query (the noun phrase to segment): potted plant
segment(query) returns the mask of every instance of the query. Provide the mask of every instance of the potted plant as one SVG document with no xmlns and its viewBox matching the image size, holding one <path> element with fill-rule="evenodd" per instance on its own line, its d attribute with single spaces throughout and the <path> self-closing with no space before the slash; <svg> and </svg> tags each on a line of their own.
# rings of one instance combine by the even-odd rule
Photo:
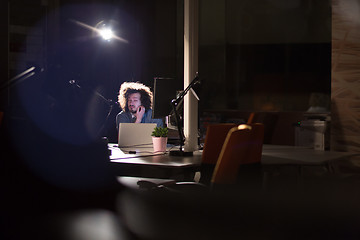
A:
<svg viewBox="0 0 360 240">
<path fill-rule="evenodd" d="M 168 128 L 166 127 L 155 127 L 151 135 L 152 135 L 154 152 L 166 152 L 167 139 L 168 133 Z"/>
</svg>

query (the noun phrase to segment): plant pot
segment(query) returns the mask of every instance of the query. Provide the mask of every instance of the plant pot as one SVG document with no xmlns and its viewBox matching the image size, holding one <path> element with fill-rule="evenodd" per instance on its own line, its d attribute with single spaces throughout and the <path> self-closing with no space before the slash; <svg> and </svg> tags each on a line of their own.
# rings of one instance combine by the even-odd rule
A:
<svg viewBox="0 0 360 240">
<path fill-rule="evenodd" d="M 161 152 L 166 152 L 167 141 L 167 137 L 152 137 L 154 152 L 154 153 Z"/>
</svg>

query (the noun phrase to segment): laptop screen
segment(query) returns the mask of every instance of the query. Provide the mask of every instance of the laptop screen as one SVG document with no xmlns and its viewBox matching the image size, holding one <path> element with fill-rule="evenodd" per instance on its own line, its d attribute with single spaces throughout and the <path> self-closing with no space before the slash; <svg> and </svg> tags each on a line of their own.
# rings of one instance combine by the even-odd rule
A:
<svg viewBox="0 0 360 240">
<path fill-rule="evenodd" d="M 119 125 L 118 138 L 118 145 L 120 148 L 129 147 L 152 147 L 152 135 L 151 137 L 152 132 L 157 125 L 156 123 L 120 123 Z"/>
</svg>

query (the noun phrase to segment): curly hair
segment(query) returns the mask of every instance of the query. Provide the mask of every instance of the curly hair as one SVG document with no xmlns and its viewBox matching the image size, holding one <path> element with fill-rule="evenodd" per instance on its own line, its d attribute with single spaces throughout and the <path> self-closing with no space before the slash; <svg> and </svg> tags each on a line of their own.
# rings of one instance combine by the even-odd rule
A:
<svg viewBox="0 0 360 240">
<path fill-rule="evenodd" d="M 153 99 L 153 95 L 149 87 L 148 87 L 141 83 L 137 82 L 123 82 L 121 86 L 119 91 L 118 100 L 119 104 L 120 102 L 120 106 L 125 112 L 129 112 L 128 105 L 128 103 L 127 105 L 129 95 L 135 93 L 140 93 L 141 97 L 140 96 L 141 105 L 145 107 L 146 111 L 150 109 L 151 109 Z"/>
</svg>

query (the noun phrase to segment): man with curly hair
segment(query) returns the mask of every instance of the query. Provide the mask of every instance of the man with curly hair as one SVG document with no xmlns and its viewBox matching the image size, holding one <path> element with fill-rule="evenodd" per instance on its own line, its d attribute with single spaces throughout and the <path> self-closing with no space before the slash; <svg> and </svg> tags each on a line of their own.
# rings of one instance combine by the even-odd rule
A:
<svg viewBox="0 0 360 240">
<path fill-rule="evenodd" d="M 152 110 L 151 108 L 153 99 L 153 95 L 150 88 L 141 83 L 137 82 L 124 82 L 120 88 L 118 97 L 118 101 L 122 110 L 116 117 L 116 125 L 118 129 L 119 123 L 157 123 L 157 126 L 163 126 L 163 119 L 152 119 Z"/>
</svg>

